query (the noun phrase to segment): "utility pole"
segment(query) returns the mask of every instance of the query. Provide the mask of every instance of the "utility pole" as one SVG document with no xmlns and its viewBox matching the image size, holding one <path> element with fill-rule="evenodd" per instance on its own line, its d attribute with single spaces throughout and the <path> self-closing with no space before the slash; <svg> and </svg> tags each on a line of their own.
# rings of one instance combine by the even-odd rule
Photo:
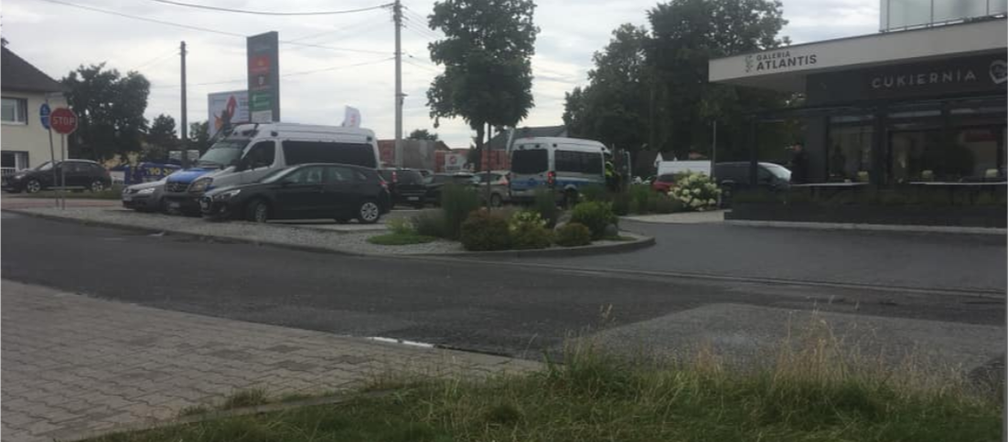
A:
<svg viewBox="0 0 1008 442">
<path fill-rule="evenodd" d="M 180 131 L 181 139 L 181 164 L 184 169 L 188 166 L 187 151 L 187 118 L 186 65 L 186 44 L 183 40 L 180 45 L 181 65 L 181 127 Z"/>
<path fill-rule="evenodd" d="M 395 0 L 393 7 L 393 16 L 395 28 L 395 156 L 395 162 L 397 167 L 403 167 L 403 161 L 402 130 L 403 106 L 402 81 L 401 60 L 402 62 L 401 41 L 402 13 L 402 6 L 399 0 Z"/>
</svg>

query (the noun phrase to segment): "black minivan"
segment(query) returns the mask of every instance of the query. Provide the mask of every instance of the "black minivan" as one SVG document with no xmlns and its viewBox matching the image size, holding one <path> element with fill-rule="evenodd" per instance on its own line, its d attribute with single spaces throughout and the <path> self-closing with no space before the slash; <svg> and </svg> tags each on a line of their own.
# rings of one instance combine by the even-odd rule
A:
<svg viewBox="0 0 1008 442">
<path fill-rule="evenodd" d="M 382 214 L 386 214 L 390 209 L 390 197 L 384 182 L 379 176 L 375 169 L 342 164 L 322 163 L 309 163 L 275 171 L 254 183 L 223 187 L 206 192 L 198 201 L 204 217 L 215 219 L 237 218 L 257 222 L 264 222 L 274 219 L 307 219 L 330 218 L 342 223 L 352 219 L 368 224 L 377 222 Z"/>
</svg>

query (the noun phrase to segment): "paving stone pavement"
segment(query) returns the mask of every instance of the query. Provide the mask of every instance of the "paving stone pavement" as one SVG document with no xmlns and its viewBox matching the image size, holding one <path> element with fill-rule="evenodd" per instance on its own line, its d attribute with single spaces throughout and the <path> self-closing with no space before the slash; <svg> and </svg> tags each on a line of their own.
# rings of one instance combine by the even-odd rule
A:
<svg viewBox="0 0 1008 442">
<path fill-rule="evenodd" d="M 538 369 L 538 363 L 501 357 L 404 345 L 155 309 L 103 300 L 5 280 L 0 283 L 2 320 L 2 389 L 2 437 L 4 442 L 67 440 L 173 419 L 185 407 L 219 404 L 227 395 L 242 389 L 263 388 L 274 398 L 287 393 L 322 393 L 347 389 L 393 371 L 429 375 L 481 376 L 502 371 L 524 371 Z"/>
</svg>

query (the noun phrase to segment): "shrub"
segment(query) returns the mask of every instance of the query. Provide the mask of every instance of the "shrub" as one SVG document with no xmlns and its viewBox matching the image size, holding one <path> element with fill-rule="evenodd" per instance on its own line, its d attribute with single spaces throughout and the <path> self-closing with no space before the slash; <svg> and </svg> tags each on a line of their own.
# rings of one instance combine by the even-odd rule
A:
<svg viewBox="0 0 1008 442">
<path fill-rule="evenodd" d="M 649 201 L 655 192 L 647 185 L 633 185 L 630 190 L 630 194 L 632 199 L 631 212 L 638 214 L 647 214 L 649 211 Z"/>
<path fill-rule="evenodd" d="M 677 177 L 676 185 L 669 193 L 670 196 L 680 201 L 686 210 L 702 210 L 716 205 L 721 191 L 717 186 L 707 175 L 702 173 L 687 172 Z"/>
<path fill-rule="evenodd" d="M 394 218 L 388 220 L 385 224 L 391 233 L 399 235 L 407 235 L 416 233 L 414 226 L 409 220 L 401 218 Z"/>
<path fill-rule="evenodd" d="M 471 251 L 507 250 L 510 246 L 508 221 L 498 214 L 484 210 L 476 210 L 471 213 L 460 226 L 460 239 L 464 248 Z"/>
<path fill-rule="evenodd" d="M 583 224 L 591 231 L 593 239 L 602 239 L 605 235 L 605 228 L 610 224 L 617 224 L 618 218 L 614 215 L 610 204 L 599 202 L 583 202 L 574 207 L 571 216 L 571 222 Z"/>
<path fill-rule="evenodd" d="M 412 217 L 411 221 L 414 229 L 417 234 L 425 236 L 429 236 L 441 238 L 447 238 L 447 232 L 445 226 L 445 217 L 442 211 L 434 209 L 435 210 L 425 210 Z"/>
<path fill-rule="evenodd" d="M 684 211 L 684 207 L 680 201 L 661 194 L 657 194 L 654 199 L 655 205 L 655 212 L 661 214 L 667 214 L 680 212 Z"/>
<path fill-rule="evenodd" d="M 479 209 L 481 205 L 480 199 L 476 192 L 473 188 L 456 185 L 452 184 L 448 184 L 442 189 L 441 202 L 444 219 L 445 233 L 447 238 L 454 239 L 459 239 L 461 225 L 473 211 Z"/>
<path fill-rule="evenodd" d="M 559 215 L 559 211 L 556 202 L 556 194 L 552 189 L 544 188 L 540 188 L 535 191 L 532 209 L 538 213 L 546 223 L 547 227 L 551 228 L 555 225 Z"/>
<path fill-rule="evenodd" d="M 582 246 L 590 244 L 592 239 L 591 230 L 583 224 L 572 222 L 564 225 L 557 229 L 555 241 L 558 246 L 569 247 Z"/>
<path fill-rule="evenodd" d="M 618 216 L 625 216 L 630 214 L 632 203 L 631 196 L 627 193 L 618 193 L 613 195 L 612 208 L 613 212 Z"/>
<path fill-rule="evenodd" d="M 514 213 L 509 219 L 509 231 L 510 245 L 516 249 L 529 249 L 548 248 L 552 241 L 551 231 L 546 228 L 546 223 L 538 213 L 530 210 L 526 210 Z"/>
<path fill-rule="evenodd" d="M 608 190 L 605 186 L 597 184 L 593 184 L 580 187 L 579 190 L 580 197 L 585 201 L 603 201 L 607 202 L 611 200 Z"/>
</svg>

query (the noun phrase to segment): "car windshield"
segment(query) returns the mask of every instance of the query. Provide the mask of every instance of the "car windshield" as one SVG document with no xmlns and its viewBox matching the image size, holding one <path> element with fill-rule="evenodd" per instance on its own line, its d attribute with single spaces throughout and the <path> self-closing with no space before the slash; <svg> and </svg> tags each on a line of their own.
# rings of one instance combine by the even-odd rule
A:
<svg viewBox="0 0 1008 442">
<path fill-rule="evenodd" d="M 764 168 L 767 170 L 777 178 L 785 182 L 789 182 L 791 178 L 791 171 L 785 167 L 775 164 L 763 164 Z"/>
<path fill-rule="evenodd" d="M 298 168 L 288 168 L 286 169 L 281 169 L 275 170 L 271 172 L 259 180 L 258 182 L 263 183 L 273 183 L 279 181 L 292 172 Z"/>
<path fill-rule="evenodd" d="M 205 153 L 200 158 L 197 164 L 200 166 L 221 167 L 225 167 L 241 157 L 243 150 L 248 144 L 251 139 L 247 138 L 232 137 L 234 138 L 227 138 L 216 143 Z"/>
</svg>

